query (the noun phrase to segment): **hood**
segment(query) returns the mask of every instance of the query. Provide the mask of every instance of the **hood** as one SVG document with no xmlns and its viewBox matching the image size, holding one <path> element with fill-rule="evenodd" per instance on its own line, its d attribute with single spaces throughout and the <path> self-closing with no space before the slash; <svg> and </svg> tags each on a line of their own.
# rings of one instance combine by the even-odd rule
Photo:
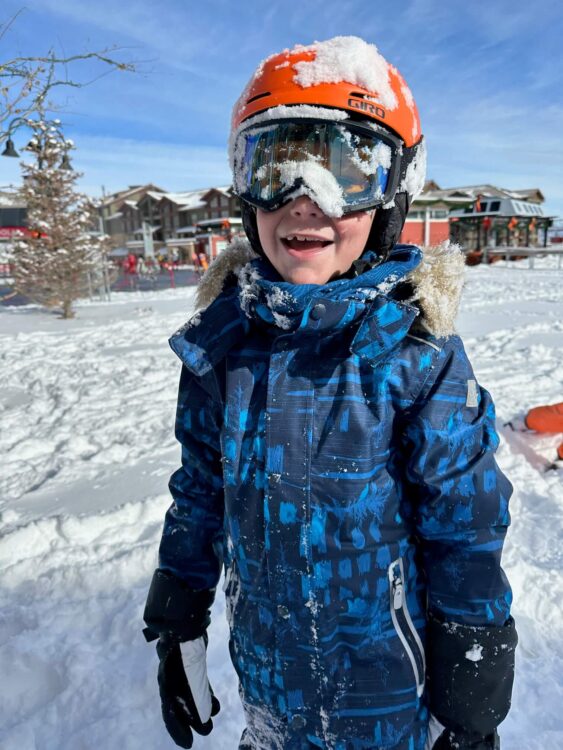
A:
<svg viewBox="0 0 563 750">
<path fill-rule="evenodd" d="M 405 276 L 404 280 L 409 282 L 413 290 L 412 296 L 405 301 L 419 308 L 420 313 L 414 326 L 421 326 L 435 337 L 446 337 L 455 333 L 454 323 L 458 310 L 464 279 L 465 258 L 459 246 L 447 241 L 437 246 L 421 248 L 422 258 L 420 263 Z M 232 274 L 239 276 L 248 264 L 258 257 L 246 239 L 236 238 L 212 263 L 200 282 L 196 295 L 196 309 L 200 310 L 209 306 L 220 294 L 228 276 Z"/>
</svg>

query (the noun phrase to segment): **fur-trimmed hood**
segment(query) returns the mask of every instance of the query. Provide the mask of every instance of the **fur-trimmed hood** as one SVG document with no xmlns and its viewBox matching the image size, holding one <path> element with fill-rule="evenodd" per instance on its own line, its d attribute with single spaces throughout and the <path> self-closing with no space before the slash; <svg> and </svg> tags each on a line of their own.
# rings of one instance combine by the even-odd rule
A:
<svg viewBox="0 0 563 750">
<path fill-rule="evenodd" d="M 422 311 L 418 323 L 436 337 L 446 337 L 455 333 L 454 323 L 458 310 L 464 279 L 464 256 L 458 245 L 446 241 L 437 246 L 422 248 L 423 257 L 419 265 L 404 278 L 412 284 L 414 292 L 408 302 L 417 306 Z M 196 293 L 196 309 L 200 310 L 208 306 L 221 293 L 226 277 L 232 273 L 238 275 L 246 265 L 257 257 L 246 239 L 236 238 L 213 262 L 201 280 Z"/>
</svg>

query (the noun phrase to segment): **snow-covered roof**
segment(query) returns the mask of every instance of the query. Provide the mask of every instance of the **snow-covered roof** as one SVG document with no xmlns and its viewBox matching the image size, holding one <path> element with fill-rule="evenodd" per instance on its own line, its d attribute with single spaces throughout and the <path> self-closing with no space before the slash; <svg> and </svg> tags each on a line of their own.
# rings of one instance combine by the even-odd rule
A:
<svg viewBox="0 0 563 750">
<path fill-rule="evenodd" d="M 9 192 L 2 191 L 0 194 L 0 207 L 11 208 L 25 208 L 26 205 L 19 195 L 17 191 Z"/>
<path fill-rule="evenodd" d="M 523 217 L 550 218 L 545 216 L 542 206 L 538 203 L 534 201 L 526 201 L 513 198 L 494 196 L 487 196 L 481 195 L 479 210 L 477 210 L 476 202 L 468 205 L 464 208 L 457 209 L 450 212 L 450 217 L 465 218 L 469 218 L 477 216 L 482 218 L 486 215 L 504 217 Z"/>
<path fill-rule="evenodd" d="M 206 208 L 207 204 L 202 200 L 202 196 L 207 192 L 199 191 L 186 198 L 185 195 L 179 208 L 180 211 L 196 209 L 202 208 Z"/>
<path fill-rule="evenodd" d="M 179 207 L 179 211 L 193 210 L 205 208 L 208 208 L 208 206 L 205 202 L 201 201 L 195 201 L 195 199 L 193 203 L 188 203 L 184 204 Z"/>
<path fill-rule="evenodd" d="M 145 194 L 157 201 L 167 200 L 179 206 L 181 210 L 203 207 L 207 204 L 202 202 L 202 197 L 213 188 L 207 188 L 198 190 L 178 192 L 166 192 L 158 193 L 153 191 L 149 191 Z"/>
<path fill-rule="evenodd" d="M 510 196 L 519 200 L 523 200 L 544 202 L 545 199 L 543 193 L 537 188 L 531 189 L 506 191 Z"/>
<path fill-rule="evenodd" d="M 102 197 L 102 205 L 106 205 L 123 200 L 124 200 L 133 195 L 147 189 L 152 189 L 156 191 L 164 192 L 159 187 L 151 183 L 144 185 L 136 185 L 130 186 L 126 189 L 109 194 Z"/>
<path fill-rule="evenodd" d="M 440 200 L 448 201 L 448 203 L 476 201 L 479 196 L 482 198 L 508 198 L 526 202 L 543 203 L 544 197 L 539 189 L 519 190 L 515 191 L 502 188 L 489 184 L 485 184 L 445 188 L 446 189 L 435 188 L 435 183 L 429 183 L 428 186 L 419 197 L 419 202 L 430 202 Z"/>
</svg>

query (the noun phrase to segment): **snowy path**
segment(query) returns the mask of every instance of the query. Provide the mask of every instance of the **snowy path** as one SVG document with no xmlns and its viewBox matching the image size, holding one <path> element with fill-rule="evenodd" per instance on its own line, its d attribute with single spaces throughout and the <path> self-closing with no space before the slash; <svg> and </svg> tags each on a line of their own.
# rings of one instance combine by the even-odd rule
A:
<svg viewBox="0 0 563 750">
<path fill-rule="evenodd" d="M 8 750 L 148 750 L 174 747 L 160 724 L 154 650 L 141 637 L 141 613 L 156 553 L 167 498 L 166 482 L 179 457 L 172 430 L 178 364 L 166 345 L 167 336 L 190 314 L 189 290 L 156 294 L 118 295 L 111 305 L 83 305 L 77 320 L 62 322 L 31 308 L 0 311 L 0 413 L 2 417 L 0 483 L 0 749 Z M 502 730 L 503 750 L 544 750 L 563 746 L 563 666 L 562 543 L 563 471 L 541 473 L 503 440 L 498 459 L 515 486 L 505 564 L 514 589 L 520 637 L 514 707 Z M 459 326 L 480 382 L 493 391 L 500 425 L 532 404 L 563 398 L 563 272 L 498 267 L 470 269 Z M 223 601 L 219 595 L 210 636 L 210 678 L 223 706 L 211 738 L 196 740 L 195 749 L 235 750 L 243 723 L 234 678 L 228 659 Z"/>
</svg>

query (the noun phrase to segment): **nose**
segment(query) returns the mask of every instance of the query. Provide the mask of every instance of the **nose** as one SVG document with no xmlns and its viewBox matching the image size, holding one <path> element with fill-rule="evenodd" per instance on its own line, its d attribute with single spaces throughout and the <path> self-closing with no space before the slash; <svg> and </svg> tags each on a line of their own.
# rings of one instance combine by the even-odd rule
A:
<svg viewBox="0 0 563 750">
<path fill-rule="evenodd" d="M 319 207 L 307 196 L 300 196 L 291 202 L 290 213 L 292 216 L 301 218 L 308 217 L 319 217 L 322 213 Z"/>
</svg>

